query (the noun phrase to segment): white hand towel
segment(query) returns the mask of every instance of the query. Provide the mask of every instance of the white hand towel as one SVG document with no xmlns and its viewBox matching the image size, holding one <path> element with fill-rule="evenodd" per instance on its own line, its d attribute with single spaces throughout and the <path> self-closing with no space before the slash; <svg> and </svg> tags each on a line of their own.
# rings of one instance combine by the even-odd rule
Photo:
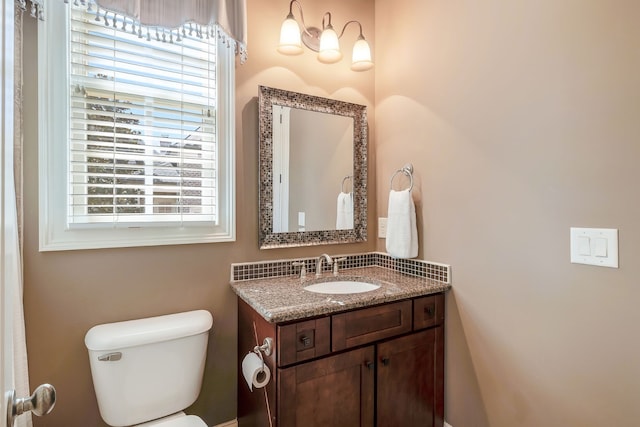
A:
<svg viewBox="0 0 640 427">
<path fill-rule="evenodd" d="M 410 190 L 397 191 L 391 190 L 389 196 L 387 225 L 386 244 L 386 249 L 389 255 L 394 258 L 415 258 L 418 254 L 418 238 L 416 224 L 416 218 L 415 207 Z"/>
<path fill-rule="evenodd" d="M 337 202 L 337 209 L 336 228 L 337 230 L 346 229 L 353 229 L 353 200 L 352 193 L 346 193 L 342 192 L 338 195 Z"/>
</svg>

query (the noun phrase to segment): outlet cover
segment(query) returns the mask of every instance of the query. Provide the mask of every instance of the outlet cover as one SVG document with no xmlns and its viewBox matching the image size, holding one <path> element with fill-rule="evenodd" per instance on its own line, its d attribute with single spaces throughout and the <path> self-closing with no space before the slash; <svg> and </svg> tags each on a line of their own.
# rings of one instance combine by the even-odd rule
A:
<svg viewBox="0 0 640 427">
<path fill-rule="evenodd" d="M 378 238 L 386 239 L 387 229 L 387 218 L 385 217 L 379 217 L 378 220 Z"/>
</svg>

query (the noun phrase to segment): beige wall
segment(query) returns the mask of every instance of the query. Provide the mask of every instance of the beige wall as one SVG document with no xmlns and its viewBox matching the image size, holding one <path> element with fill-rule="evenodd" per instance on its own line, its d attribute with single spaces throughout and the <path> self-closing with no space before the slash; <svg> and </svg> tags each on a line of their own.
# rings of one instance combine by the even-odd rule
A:
<svg viewBox="0 0 640 427">
<path fill-rule="evenodd" d="M 421 258 L 452 264 L 453 290 L 447 297 L 446 418 L 455 427 L 564 427 L 637 426 L 639 422 L 640 358 L 640 285 L 640 201 L 636 187 L 640 181 L 640 25 L 640 3 L 629 1 L 573 0 L 495 1 L 377 0 L 376 5 L 376 129 L 377 210 L 386 212 L 388 177 L 409 160 L 415 167 Z M 620 232 L 620 269 L 569 264 L 569 228 L 573 226 L 618 228 Z"/>
<path fill-rule="evenodd" d="M 95 324 L 200 308 L 208 309 L 214 314 L 214 328 L 211 338 L 203 388 L 199 400 L 189 412 L 200 414 L 210 426 L 236 417 L 236 336 L 237 330 L 235 296 L 228 285 L 230 263 L 255 260 L 317 255 L 323 252 L 332 254 L 368 251 L 376 247 L 373 239 L 364 244 L 263 251 L 258 250 L 257 207 L 257 88 L 259 84 L 329 97 L 374 107 L 373 73 L 354 73 L 349 70 L 347 61 L 331 66 L 319 64 L 310 52 L 298 57 L 285 57 L 275 51 L 280 25 L 288 11 L 288 1 L 248 0 L 249 60 L 245 65 L 238 65 L 236 75 L 237 241 L 233 243 L 38 253 L 37 189 L 36 62 L 36 26 L 32 19 L 25 20 L 25 114 L 25 209 L 26 236 L 24 257 L 26 329 L 32 387 L 44 382 L 54 383 L 58 391 L 58 402 L 52 415 L 34 420 L 37 427 L 102 426 L 92 386 L 88 360 L 83 341 L 85 332 Z M 335 25 L 357 15 L 368 30 L 367 37 L 373 38 L 373 4 L 365 0 L 344 2 L 332 0 L 320 6 L 305 1 L 305 18 L 317 26 L 326 7 L 334 12 Z M 369 221 L 371 225 L 374 215 L 372 208 Z M 368 123 L 374 124 L 372 112 Z"/>
</svg>

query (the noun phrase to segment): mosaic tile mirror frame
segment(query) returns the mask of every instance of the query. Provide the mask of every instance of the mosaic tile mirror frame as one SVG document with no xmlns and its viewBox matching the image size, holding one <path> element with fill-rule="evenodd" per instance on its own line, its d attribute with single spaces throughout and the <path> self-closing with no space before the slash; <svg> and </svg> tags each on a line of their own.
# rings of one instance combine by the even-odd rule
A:
<svg viewBox="0 0 640 427">
<path fill-rule="evenodd" d="M 261 249 L 344 243 L 362 242 L 367 240 L 367 116 L 366 106 L 279 89 L 259 85 L 259 244 Z M 351 194 L 353 198 L 353 229 L 325 229 L 309 231 L 292 231 L 274 232 L 274 140 L 273 136 L 274 128 L 273 116 L 274 106 L 289 107 L 293 109 L 307 110 L 339 116 L 344 116 L 353 120 L 353 157 Z M 325 185 L 316 178 L 313 185 L 304 186 L 304 194 L 314 198 L 318 185 Z M 335 191 L 336 197 L 344 187 L 344 178 L 342 183 L 328 183 Z M 337 207 L 335 197 L 327 209 L 335 218 Z"/>
</svg>

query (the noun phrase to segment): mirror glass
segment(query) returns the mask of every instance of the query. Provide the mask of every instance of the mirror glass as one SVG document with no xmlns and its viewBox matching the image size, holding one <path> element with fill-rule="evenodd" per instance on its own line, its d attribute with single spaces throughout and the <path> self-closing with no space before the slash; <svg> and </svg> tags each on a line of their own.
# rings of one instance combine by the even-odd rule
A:
<svg viewBox="0 0 640 427">
<path fill-rule="evenodd" d="M 353 228 L 352 190 L 353 160 L 353 119 L 349 117 L 302 109 L 273 105 L 273 135 L 278 135 L 273 140 L 273 229 L 274 233 L 329 230 Z M 337 197 L 340 193 L 344 193 L 340 200 L 343 206 L 339 215 L 337 209 Z"/>
<path fill-rule="evenodd" d="M 259 86 L 260 208 L 260 248 L 266 248 L 366 241 L 366 147 L 367 143 L 366 106 L 272 88 Z"/>
</svg>

